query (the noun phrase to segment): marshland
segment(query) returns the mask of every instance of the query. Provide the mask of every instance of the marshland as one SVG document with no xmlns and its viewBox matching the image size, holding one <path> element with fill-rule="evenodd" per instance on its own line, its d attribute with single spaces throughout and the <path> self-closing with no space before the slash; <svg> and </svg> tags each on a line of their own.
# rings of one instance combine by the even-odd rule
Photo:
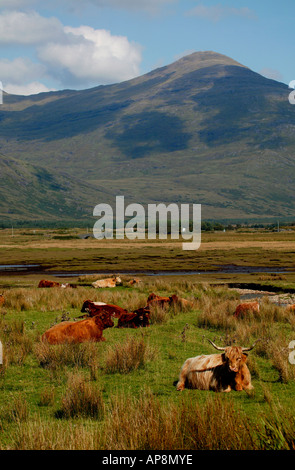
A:
<svg viewBox="0 0 295 470">
<path fill-rule="evenodd" d="M 13 237 L 10 230 L 0 230 L 1 265 L 41 265 L 41 270 L 1 272 L 0 291 L 6 301 L 0 308 L 0 336 L 3 346 L 3 363 L 0 367 L 0 448 L 16 450 L 94 449 L 99 450 L 245 450 L 295 450 L 295 416 L 294 412 L 295 366 L 290 361 L 289 343 L 295 339 L 295 314 L 287 310 L 287 306 L 295 302 L 294 232 L 268 233 L 260 232 L 202 233 L 202 247 L 196 252 L 183 252 L 178 241 L 131 242 L 127 240 L 98 241 L 93 239 L 83 240 L 77 238 L 78 230 L 35 231 L 27 229 L 15 231 Z M 191 301 L 190 307 L 175 306 L 151 309 L 149 328 L 129 329 L 112 327 L 103 331 L 106 341 L 51 346 L 41 341 L 41 335 L 53 325 L 68 320 L 79 320 L 83 301 L 87 299 L 118 305 L 130 311 L 146 305 L 147 297 L 152 292 L 164 296 L 177 295 Z M 216 353 L 208 338 L 220 346 L 237 345 L 246 347 L 261 339 L 249 353 L 248 362 L 254 388 L 250 391 L 223 393 L 186 389 L 182 392 L 175 391 L 181 365 L 188 357 Z M 253 283 L 260 292 L 248 290 L 251 298 L 260 298 L 260 315 L 249 314 L 244 318 L 234 318 L 234 310 L 247 293 L 240 288 Z M 94 289 L 91 284 L 94 280 L 109 276 L 108 272 L 120 273 L 123 284 L 114 288 Z M 37 287 L 41 278 L 73 283 L 78 287 L 67 289 L 41 289 Z M 229 265 L 245 269 L 231 272 L 221 269 Z M 131 287 L 127 281 L 137 276 L 141 282 Z M 167 275 L 158 276 L 157 271 L 167 271 Z"/>
</svg>

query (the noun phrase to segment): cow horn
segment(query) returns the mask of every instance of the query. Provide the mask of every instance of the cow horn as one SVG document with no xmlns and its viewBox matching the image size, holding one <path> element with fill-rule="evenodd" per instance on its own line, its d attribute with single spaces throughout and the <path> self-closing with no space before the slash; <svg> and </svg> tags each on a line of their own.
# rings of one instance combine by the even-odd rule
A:
<svg viewBox="0 0 295 470">
<path fill-rule="evenodd" d="M 242 350 L 243 352 L 252 350 L 255 346 L 258 341 L 261 341 L 261 339 L 257 339 L 253 344 L 253 345 L 247 348 L 246 347 L 244 348 L 243 346 Z"/>
<path fill-rule="evenodd" d="M 225 349 L 225 347 L 221 347 L 217 346 L 209 339 L 207 339 L 212 345 L 215 349 L 222 351 L 226 350 Z"/>
</svg>

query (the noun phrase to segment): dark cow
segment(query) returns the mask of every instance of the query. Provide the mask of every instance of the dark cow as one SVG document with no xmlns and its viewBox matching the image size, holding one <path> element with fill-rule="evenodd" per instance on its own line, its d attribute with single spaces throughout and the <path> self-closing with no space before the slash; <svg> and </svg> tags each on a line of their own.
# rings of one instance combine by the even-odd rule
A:
<svg viewBox="0 0 295 470">
<path fill-rule="evenodd" d="M 0 308 L 3 304 L 4 306 L 5 300 L 4 295 L 2 294 L 0 294 Z"/>
<path fill-rule="evenodd" d="M 103 302 L 94 302 L 90 300 L 85 300 L 82 306 L 81 312 L 83 313 L 86 312 L 88 316 L 92 317 L 96 315 L 100 314 L 103 312 L 108 313 L 117 318 L 121 315 L 127 313 L 127 310 L 119 306 L 111 304 L 107 304 Z"/>
<path fill-rule="evenodd" d="M 140 308 L 131 313 L 124 313 L 119 317 L 117 327 L 120 328 L 131 328 L 148 327 L 150 323 L 149 322 L 150 312 L 149 308 L 143 307 L 145 308 Z"/>
<path fill-rule="evenodd" d="M 247 348 L 232 346 L 224 347 L 226 348 L 219 347 L 209 340 L 210 343 L 218 350 L 223 351 L 223 354 L 202 355 L 187 359 L 181 369 L 177 389 L 181 391 L 187 388 L 206 390 L 212 390 L 218 392 L 229 392 L 232 390 L 240 391 L 253 389 L 250 372 L 246 364 L 247 356 L 246 352 L 251 350 L 255 347 L 256 341 L 251 347 Z"/>
</svg>

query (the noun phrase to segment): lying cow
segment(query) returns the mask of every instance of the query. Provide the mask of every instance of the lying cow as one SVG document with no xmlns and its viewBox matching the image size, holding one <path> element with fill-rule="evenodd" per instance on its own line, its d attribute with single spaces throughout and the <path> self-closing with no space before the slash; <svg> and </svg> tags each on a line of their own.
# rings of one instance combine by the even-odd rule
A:
<svg viewBox="0 0 295 470">
<path fill-rule="evenodd" d="M 70 288 L 77 288 L 77 285 L 68 283 L 64 283 L 59 287 L 67 289 Z"/>
<path fill-rule="evenodd" d="M 254 388 L 251 383 L 251 377 L 250 372 L 246 364 L 247 356 L 246 351 L 252 350 L 256 343 L 248 348 L 229 346 L 224 348 L 219 347 L 209 340 L 210 343 L 218 350 L 223 351 L 222 354 L 203 355 L 187 359 L 184 363 L 181 369 L 179 379 L 176 390 L 181 391 L 187 388 L 206 390 L 212 390 L 218 392 L 229 392 L 232 390 L 242 391 L 243 390 L 250 390 Z"/>
<path fill-rule="evenodd" d="M 243 318 L 244 314 L 251 313 L 259 313 L 260 307 L 258 302 L 256 301 L 254 302 L 248 302 L 239 304 L 236 308 L 234 315 L 237 318 Z"/>
<path fill-rule="evenodd" d="M 38 285 L 38 288 L 45 288 L 60 287 L 60 283 L 54 281 L 42 280 L 41 280 Z"/>
<path fill-rule="evenodd" d="M 132 328 L 147 327 L 149 326 L 149 322 L 150 312 L 148 308 L 144 307 L 145 308 L 140 308 L 131 313 L 124 313 L 119 317 L 118 321 L 117 328 Z"/>
<path fill-rule="evenodd" d="M 163 307 L 170 304 L 171 302 L 170 297 L 162 297 L 157 295 L 153 293 L 150 293 L 147 300 L 147 306 L 158 306 Z"/>
<path fill-rule="evenodd" d="M 0 294 L 0 308 L 3 304 L 4 306 L 5 301 L 5 299 L 3 295 L 4 294 Z"/>
<path fill-rule="evenodd" d="M 153 293 L 151 293 L 148 297 L 147 302 L 147 306 L 159 306 L 163 308 L 165 306 L 179 305 L 183 308 L 192 307 L 193 303 L 189 301 L 174 294 L 172 296 L 166 297 L 162 297 L 157 295 Z"/>
<path fill-rule="evenodd" d="M 128 281 L 128 285 L 132 286 L 137 285 L 139 285 L 141 282 L 141 280 L 137 278 L 133 278 L 135 279 L 130 279 L 132 280 Z"/>
<path fill-rule="evenodd" d="M 98 280 L 92 283 L 92 286 L 95 288 L 112 288 L 117 286 L 118 285 L 122 284 L 122 282 L 121 278 L 116 276 L 116 277 Z"/>
<path fill-rule="evenodd" d="M 115 326 L 110 314 L 104 313 L 99 315 L 79 321 L 66 321 L 53 326 L 42 335 L 42 341 L 47 342 L 50 344 L 77 343 L 81 343 L 87 341 L 105 341 L 105 339 L 102 335 L 104 329 Z"/>
<path fill-rule="evenodd" d="M 174 294 L 168 298 L 170 298 L 170 305 L 177 305 L 182 307 L 183 308 L 189 308 L 193 307 L 193 302 L 192 302 L 188 300 L 177 296 L 177 295 Z"/>
<path fill-rule="evenodd" d="M 121 315 L 127 313 L 127 310 L 126 310 L 119 306 L 111 304 L 107 304 L 103 302 L 94 302 L 90 300 L 85 300 L 82 306 L 81 313 L 87 312 L 87 316 L 93 317 L 94 316 L 103 313 L 101 312 L 107 313 L 117 318 Z"/>
</svg>

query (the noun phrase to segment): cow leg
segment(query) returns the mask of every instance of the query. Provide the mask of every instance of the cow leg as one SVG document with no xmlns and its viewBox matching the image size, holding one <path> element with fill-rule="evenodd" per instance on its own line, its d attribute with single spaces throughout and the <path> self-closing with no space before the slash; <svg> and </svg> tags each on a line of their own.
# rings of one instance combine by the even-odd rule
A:
<svg viewBox="0 0 295 470">
<path fill-rule="evenodd" d="M 185 388 L 185 382 L 183 382 L 179 381 L 177 385 L 177 391 L 183 391 Z"/>
<path fill-rule="evenodd" d="M 242 373 L 242 388 L 245 390 L 251 390 L 254 388 L 252 384 L 251 383 L 251 377 L 250 372 L 246 364 L 244 364 L 241 371 Z"/>
<path fill-rule="evenodd" d="M 190 364 L 188 359 L 184 364 L 180 372 L 178 384 L 177 382 L 177 391 L 182 391 L 185 389 L 185 385 L 189 367 Z"/>
<path fill-rule="evenodd" d="M 176 386 L 177 391 L 183 391 L 185 388 L 186 375 L 186 371 L 184 370 L 182 370 L 180 374 L 178 383 L 177 384 L 177 388 Z"/>
<path fill-rule="evenodd" d="M 238 391 L 242 391 L 243 390 L 243 386 L 240 384 L 236 384 L 235 390 Z"/>
<path fill-rule="evenodd" d="M 232 389 L 230 385 L 229 384 L 227 388 L 222 390 L 222 392 L 227 393 L 231 391 Z"/>
</svg>

